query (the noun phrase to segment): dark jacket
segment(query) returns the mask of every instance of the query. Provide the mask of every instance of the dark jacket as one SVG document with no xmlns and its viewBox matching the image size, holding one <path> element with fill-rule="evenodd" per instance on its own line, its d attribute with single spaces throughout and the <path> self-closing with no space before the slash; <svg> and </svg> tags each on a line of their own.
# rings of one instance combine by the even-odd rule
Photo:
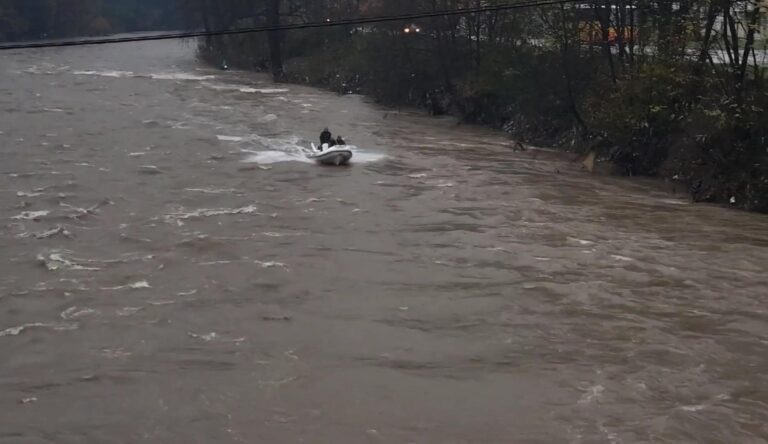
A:
<svg viewBox="0 0 768 444">
<path fill-rule="evenodd" d="M 321 146 L 326 143 L 330 146 L 333 142 L 333 138 L 331 133 L 326 130 L 321 133 L 320 138 L 320 142 Z"/>
</svg>

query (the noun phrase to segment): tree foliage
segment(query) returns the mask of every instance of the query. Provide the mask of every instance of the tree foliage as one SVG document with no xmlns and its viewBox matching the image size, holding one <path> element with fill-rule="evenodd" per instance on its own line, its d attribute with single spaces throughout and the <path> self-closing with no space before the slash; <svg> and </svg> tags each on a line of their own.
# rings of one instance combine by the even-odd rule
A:
<svg viewBox="0 0 768 444">
<path fill-rule="evenodd" d="M 496 125 L 524 137 L 600 151 L 627 174 L 666 175 L 686 182 L 697 200 L 736 202 L 746 208 L 768 211 L 768 166 L 765 76 L 768 63 L 766 6 L 755 0 L 588 0 L 575 4 L 427 19 L 418 23 L 392 22 L 354 28 L 304 31 L 271 36 L 252 35 L 207 40 L 204 51 L 209 58 L 225 57 L 246 67 L 269 68 L 290 79 L 326 85 L 342 92 L 364 92 L 388 103 L 422 105 L 434 113 L 455 113 L 468 120 Z M 291 23 L 363 16 L 388 15 L 493 5 L 508 0 L 281 0 L 278 13 L 269 17 L 266 0 L 215 2 L 211 0 L 186 0 L 213 27 L 244 24 Z"/>
<path fill-rule="evenodd" d="M 118 32 L 142 31 L 178 27 L 181 23 L 177 9 L 177 0 L 0 0 L 0 40 L 7 41 L 29 40 L 75 36 L 102 35 Z"/>
</svg>

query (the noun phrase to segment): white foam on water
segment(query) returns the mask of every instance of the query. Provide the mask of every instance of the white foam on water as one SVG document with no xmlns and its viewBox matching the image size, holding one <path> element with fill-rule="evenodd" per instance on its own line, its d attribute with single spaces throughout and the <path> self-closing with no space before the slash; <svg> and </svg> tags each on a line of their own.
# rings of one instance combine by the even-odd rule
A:
<svg viewBox="0 0 768 444">
<path fill-rule="evenodd" d="M 144 173 L 151 174 L 162 174 L 163 172 L 160 168 L 154 165 L 141 165 L 143 166 L 139 166 L 139 170 Z"/>
<path fill-rule="evenodd" d="M 161 216 L 167 222 L 174 222 L 179 223 L 184 220 L 195 218 L 212 217 L 216 216 L 229 215 L 259 214 L 258 209 L 255 205 L 251 205 L 243 207 L 228 209 L 230 208 L 220 209 L 199 209 L 187 212 L 181 211 Z"/>
<path fill-rule="evenodd" d="M 39 219 L 46 216 L 50 214 L 50 211 L 46 210 L 39 211 L 32 211 L 22 212 L 21 214 L 11 217 L 12 220 L 34 220 Z"/>
<path fill-rule="evenodd" d="M 125 308 L 118 309 L 116 312 L 117 315 L 123 317 L 130 316 L 144 309 L 144 307 L 123 307 Z"/>
<path fill-rule="evenodd" d="M 255 260 L 254 263 L 261 266 L 263 268 L 288 268 L 286 264 L 280 262 L 268 261 L 266 262 Z"/>
<path fill-rule="evenodd" d="M 187 73 L 155 73 L 153 74 L 149 74 L 149 77 L 155 80 L 177 80 L 198 81 L 214 79 L 216 77 L 212 75 L 198 75 Z"/>
<path fill-rule="evenodd" d="M 305 141 L 297 136 L 290 136 L 283 138 L 268 138 L 254 134 L 249 136 L 216 135 L 218 139 L 224 141 L 241 142 L 252 146 L 242 148 L 241 152 L 246 153 L 247 157 L 242 160 L 243 163 L 253 163 L 263 165 L 267 165 L 286 162 L 315 163 L 306 157 L 310 147 L 304 145 Z M 353 153 L 352 163 L 365 163 L 378 161 L 386 157 L 381 154 L 364 151 L 353 145 L 346 145 Z M 278 117 L 270 114 L 261 118 L 267 121 L 276 119 Z"/>
<path fill-rule="evenodd" d="M 599 430 L 604 434 L 605 434 L 611 444 L 619 444 L 623 441 L 621 441 L 616 433 L 611 431 L 603 425 L 600 425 Z"/>
<path fill-rule="evenodd" d="M 108 200 L 106 200 L 87 208 L 82 208 L 73 206 L 62 202 L 58 205 L 67 209 L 68 213 L 66 216 L 71 219 L 78 219 L 87 216 L 97 214 L 99 209 L 105 206 L 111 205 L 114 203 Z"/>
<path fill-rule="evenodd" d="M 268 232 L 263 232 L 262 235 L 269 237 L 273 237 L 277 238 L 291 236 L 300 236 L 305 234 L 303 233 L 288 233 Z"/>
<path fill-rule="evenodd" d="M 190 332 L 188 332 L 188 336 L 192 337 L 193 338 L 202 340 L 206 342 L 214 341 L 217 337 L 218 339 L 218 334 L 215 332 L 213 332 L 205 334 L 198 334 Z"/>
<path fill-rule="evenodd" d="M 202 82 L 201 85 L 205 86 L 205 87 L 219 91 L 236 91 L 246 93 L 275 94 L 288 92 L 291 90 L 284 88 L 257 88 L 231 84 L 218 83 L 206 82 Z M 202 80 L 209 80 L 207 79 L 199 79 Z"/>
<path fill-rule="evenodd" d="M 678 205 L 690 205 L 690 202 L 681 200 L 671 199 L 662 199 L 658 201 L 665 204 Z"/>
<path fill-rule="evenodd" d="M 100 289 L 105 290 L 113 291 L 127 289 L 148 289 L 152 288 L 147 281 L 143 280 L 144 281 L 140 281 L 126 285 L 122 286 L 110 287 L 104 287 Z"/>
<path fill-rule="evenodd" d="M 208 82 L 201 82 L 201 85 L 218 91 L 232 90 L 237 89 L 232 87 L 228 85 L 221 84 Z"/>
<path fill-rule="evenodd" d="M 189 188 L 184 191 L 201 193 L 208 194 L 243 194 L 244 191 L 236 189 L 226 189 L 204 188 Z"/>
<path fill-rule="evenodd" d="M 68 238 L 73 238 L 72 233 L 62 226 L 60 225 L 55 228 L 45 231 L 31 234 L 33 237 L 39 240 L 42 239 L 46 239 L 54 236 L 60 234 Z"/>
<path fill-rule="evenodd" d="M 199 265 L 204 266 L 221 265 L 225 265 L 230 264 L 233 262 L 231 261 L 224 260 L 220 261 L 215 261 L 199 263 Z"/>
<path fill-rule="evenodd" d="M 578 404 L 588 404 L 600 399 L 605 389 L 602 385 L 596 385 L 589 388 L 585 394 L 579 399 Z"/>
<path fill-rule="evenodd" d="M 36 259 L 45 266 L 50 271 L 55 271 L 63 269 L 87 271 L 99 271 L 101 268 L 93 267 L 89 267 L 79 264 L 76 260 L 66 257 L 61 253 L 50 253 L 46 256 L 45 254 L 39 254 Z"/>
<path fill-rule="evenodd" d="M 386 158 L 387 156 L 383 154 L 365 151 L 353 150 L 353 157 L 350 163 L 354 164 L 357 163 L 368 163 L 377 162 L 382 160 Z"/>
<path fill-rule="evenodd" d="M 134 76 L 134 73 L 129 71 L 108 70 L 102 71 L 85 70 L 81 71 L 73 71 L 73 75 L 85 75 L 106 77 L 121 78 L 127 77 Z"/>
<path fill-rule="evenodd" d="M 133 354 L 130 352 L 126 352 L 121 349 L 105 349 L 101 351 L 101 355 L 107 358 L 112 359 L 116 359 L 125 358 L 130 356 Z"/>
<path fill-rule="evenodd" d="M 19 71 L 15 71 L 15 73 L 20 74 L 54 75 L 67 70 L 71 67 L 67 66 L 57 66 L 50 63 L 43 63 L 41 66 L 35 65 L 23 70 Z"/>
<path fill-rule="evenodd" d="M 39 192 L 28 192 L 20 191 L 16 193 L 18 197 L 30 197 L 28 198 L 37 197 L 43 195 L 43 193 Z"/>
<path fill-rule="evenodd" d="M 147 281 L 141 281 L 128 285 L 129 288 L 134 289 L 142 289 L 151 288 L 151 287 Z"/>
<path fill-rule="evenodd" d="M 117 78 L 136 77 L 142 77 L 157 80 L 188 81 L 200 81 L 211 80 L 216 77 L 212 75 L 202 75 L 180 72 L 167 72 L 144 74 L 139 74 L 131 71 L 109 70 L 78 70 L 71 73 L 75 75 L 85 75 L 107 77 Z"/>
<path fill-rule="evenodd" d="M 264 94 L 269 94 L 286 93 L 290 91 L 289 89 L 283 88 L 258 88 L 254 91 Z"/>
<path fill-rule="evenodd" d="M 271 164 L 286 162 L 314 163 L 314 161 L 306 157 L 308 149 L 298 144 L 301 140 L 297 137 L 284 140 L 274 139 L 268 139 L 257 136 L 253 138 L 262 144 L 272 149 L 261 151 L 255 150 L 243 149 L 243 152 L 252 154 L 242 161 L 246 163 Z M 363 151 L 352 145 L 347 145 L 348 148 L 353 151 L 353 157 L 350 164 L 377 162 L 387 157 L 382 154 Z"/>
<path fill-rule="evenodd" d="M 587 246 L 588 245 L 594 245 L 594 242 L 586 240 L 578 239 L 579 238 L 568 237 L 567 240 L 571 242 L 575 242 L 581 245 Z"/>
<path fill-rule="evenodd" d="M 261 123 L 266 123 L 278 120 L 278 118 L 276 115 L 272 114 L 268 114 L 256 120 Z"/>
<path fill-rule="evenodd" d="M 60 324 L 38 323 L 30 323 L 19 326 L 8 328 L 4 330 L 0 331 L 0 337 L 9 336 L 17 336 L 26 330 L 34 328 L 44 328 L 51 329 L 57 331 L 65 331 L 74 330 L 78 328 L 78 324 Z"/>
<path fill-rule="evenodd" d="M 634 259 L 627 257 L 619 255 L 611 255 L 612 258 L 618 261 L 622 261 L 629 262 L 634 261 Z"/>
<path fill-rule="evenodd" d="M 292 153 L 284 151 L 255 151 L 245 150 L 243 151 L 254 153 L 243 160 L 244 163 L 273 164 L 285 162 L 290 162 L 313 163 L 311 159 L 306 158 L 305 154 L 297 153 Z"/>
<path fill-rule="evenodd" d="M 240 142 L 244 140 L 244 137 L 235 136 L 221 135 L 216 135 L 217 139 L 221 141 L 234 142 Z"/>
<path fill-rule="evenodd" d="M 97 313 L 97 311 L 93 309 L 87 308 L 81 308 L 74 306 L 67 309 L 60 314 L 60 317 L 65 320 L 68 320 L 86 316 Z"/>
</svg>

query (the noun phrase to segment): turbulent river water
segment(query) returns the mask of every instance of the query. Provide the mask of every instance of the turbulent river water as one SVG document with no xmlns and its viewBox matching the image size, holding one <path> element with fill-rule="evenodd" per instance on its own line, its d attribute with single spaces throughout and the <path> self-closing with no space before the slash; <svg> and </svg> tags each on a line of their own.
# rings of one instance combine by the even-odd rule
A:
<svg viewBox="0 0 768 444">
<path fill-rule="evenodd" d="M 151 43 L 0 53 L 0 443 L 643 443 L 763 443 L 768 435 L 768 217 L 690 203 L 652 184 L 587 174 L 563 156 L 547 150 L 513 151 L 505 135 L 408 112 L 381 108 L 358 96 L 341 96 L 295 85 L 276 85 L 252 73 L 219 71 L 198 65 L 190 43 Z M 326 125 L 359 149 L 347 168 L 322 167 L 306 162 L 301 151 Z"/>
</svg>

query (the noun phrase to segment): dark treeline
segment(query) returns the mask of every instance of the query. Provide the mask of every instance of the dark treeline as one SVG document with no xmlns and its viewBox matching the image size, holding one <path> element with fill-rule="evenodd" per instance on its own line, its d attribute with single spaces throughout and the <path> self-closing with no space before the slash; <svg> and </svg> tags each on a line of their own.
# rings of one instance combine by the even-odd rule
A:
<svg viewBox="0 0 768 444">
<path fill-rule="evenodd" d="M 689 190 L 696 201 L 723 202 L 746 209 L 768 212 L 768 100 L 766 78 L 768 23 L 765 6 L 754 0 L 594 0 L 573 4 L 423 20 L 417 23 L 389 23 L 380 25 L 213 38 L 201 41 L 200 52 L 213 63 L 225 59 L 242 67 L 269 70 L 278 79 L 323 85 L 341 92 L 362 92 L 390 104 L 421 105 L 436 114 L 451 113 L 469 121 L 494 125 L 527 140 L 559 145 L 573 150 L 594 151 L 613 162 L 622 174 L 664 176 Z M 321 21 L 329 19 L 438 10 L 509 2 L 505 0 L 182 0 L 188 24 L 214 28 Z"/>
<path fill-rule="evenodd" d="M 177 28 L 181 24 L 177 0 L 0 0 L 0 41 L 11 41 L 95 35 L 103 35 L 113 33 Z"/>
</svg>

